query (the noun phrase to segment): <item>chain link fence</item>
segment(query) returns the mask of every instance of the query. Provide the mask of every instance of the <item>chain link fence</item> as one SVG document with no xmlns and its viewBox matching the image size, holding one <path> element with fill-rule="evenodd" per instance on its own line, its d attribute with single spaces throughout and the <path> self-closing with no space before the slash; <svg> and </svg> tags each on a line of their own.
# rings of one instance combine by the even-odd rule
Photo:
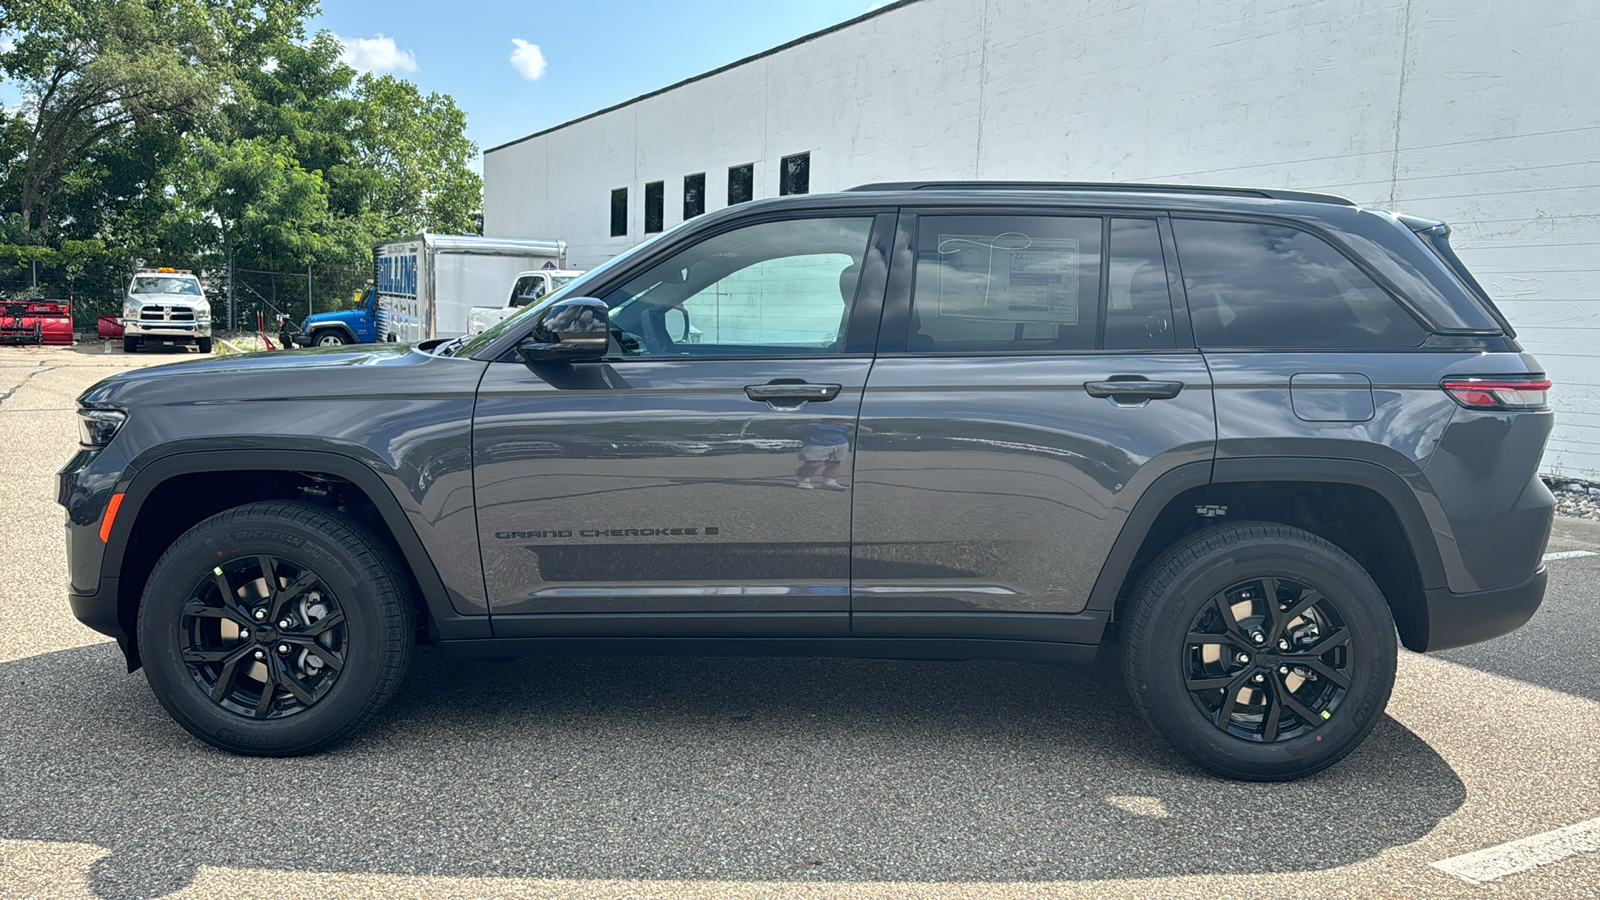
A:
<svg viewBox="0 0 1600 900">
<path fill-rule="evenodd" d="M 280 315 L 298 326 L 309 313 L 352 308 L 373 278 L 372 267 L 314 264 L 300 271 L 280 271 L 236 257 L 230 274 L 228 265 L 212 268 L 173 265 L 177 269 L 198 273 L 212 308 L 214 330 L 221 333 L 254 333 L 259 314 L 269 334 L 277 334 Z M 49 254 L 43 262 L 12 257 L 0 260 L 0 299 L 38 298 L 70 301 L 75 333 L 94 336 L 100 316 L 120 316 L 128 281 L 140 267 L 166 264 L 141 260 L 113 251 L 62 261 Z"/>
</svg>

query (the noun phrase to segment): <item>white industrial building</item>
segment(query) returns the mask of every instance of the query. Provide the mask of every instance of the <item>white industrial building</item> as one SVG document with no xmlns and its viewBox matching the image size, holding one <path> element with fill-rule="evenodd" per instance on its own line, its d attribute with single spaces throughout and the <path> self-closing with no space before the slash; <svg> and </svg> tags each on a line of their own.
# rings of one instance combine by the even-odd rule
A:
<svg viewBox="0 0 1600 900">
<path fill-rule="evenodd" d="M 871 181 L 934 179 L 1137 181 L 1284 187 L 1340 193 L 1362 204 L 1450 221 L 1456 248 L 1557 382 L 1558 425 L 1544 463 L 1551 472 L 1600 479 L 1600 78 L 1591 56 L 1600 43 L 1600 4 L 1554 0 L 1302 0 L 902 0 L 835 27 L 645 96 L 489 150 L 484 156 L 486 234 L 567 240 L 572 265 L 590 267 L 684 218 L 686 189 L 707 211 L 725 206 L 748 166 L 753 197 L 779 195 L 785 163 L 805 163 L 809 182 L 788 187 L 823 192 Z"/>
</svg>

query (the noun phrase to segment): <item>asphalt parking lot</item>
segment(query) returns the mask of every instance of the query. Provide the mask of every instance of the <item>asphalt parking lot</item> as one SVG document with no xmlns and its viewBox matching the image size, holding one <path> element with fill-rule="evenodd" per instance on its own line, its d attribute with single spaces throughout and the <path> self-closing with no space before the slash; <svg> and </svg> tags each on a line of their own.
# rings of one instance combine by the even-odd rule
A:
<svg viewBox="0 0 1600 900">
<path fill-rule="evenodd" d="M 140 674 L 127 675 L 116 647 L 71 619 L 53 474 L 75 448 L 74 396 L 99 378 L 130 366 L 173 362 L 178 356 L 105 354 L 98 344 L 72 349 L 0 348 L 0 495 L 7 527 L 0 530 L 0 897 L 601 897 L 986 897 L 991 896 L 1600 897 L 1599 828 L 1519 846 L 1546 864 L 1476 884 L 1431 864 L 1600 818 L 1600 555 L 1553 559 L 1546 605 L 1525 629 L 1487 644 L 1427 657 L 1404 653 L 1389 710 L 1367 743 L 1340 766 L 1295 784 L 1249 785 L 1208 777 L 1163 745 L 1127 705 L 1109 653 L 1088 670 L 993 662 L 920 663 L 814 659 L 545 659 L 470 663 L 421 652 L 396 703 L 354 741 L 317 757 L 283 760 L 230 757 L 189 738 L 158 706 Z M 1600 524 L 1561 520 L 1551 551 L 1600 551 Z"/>
</svg>

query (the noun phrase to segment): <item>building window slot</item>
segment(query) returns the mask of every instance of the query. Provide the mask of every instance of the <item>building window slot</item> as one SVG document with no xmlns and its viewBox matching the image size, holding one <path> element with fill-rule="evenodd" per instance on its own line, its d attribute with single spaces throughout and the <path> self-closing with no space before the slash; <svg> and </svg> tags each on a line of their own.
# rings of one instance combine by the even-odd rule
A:
<svg viewBox="0 0 1600 900">
<path fill-rule="evenodd" d="M 611 192 L 610 235 L 614 237 L 626 236 L 627 232 L 628 212 L 628 188 L 617 188 Z"/>
<path fill-rule="evenodd" d="M 684 176 L 683 191 L 683 218 L 686 221 L 705 212 L 705 173 Z"/>
<path fill-rule="evenodd" d="M 809 151 L 782 158 L 781 173 L 780 195 L 803 194 L 809 193 Z"/>
<path fill-rule="evenodd" d="M 646 234 L 662 232 L 664 225 L 664 182 L 653 182 L 645 184 L 645 219 L 644 230 Z"/>
<path fill-rule="evenodd" d="M 728 206 L 753 200 L 753 189 L 754 163 L 731 167 L 728 174 Z"/>
</svg>

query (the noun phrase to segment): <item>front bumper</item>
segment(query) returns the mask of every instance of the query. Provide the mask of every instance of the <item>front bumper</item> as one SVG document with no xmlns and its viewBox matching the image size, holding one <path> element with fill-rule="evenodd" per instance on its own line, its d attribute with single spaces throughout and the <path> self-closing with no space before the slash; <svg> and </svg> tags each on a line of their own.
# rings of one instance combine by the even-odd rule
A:
<svg viewBox="0 0 1600 900">
<path fill-rule="evenodd" d="M 212 327 L 209 322 L 156 322 L 125 318 L 120 321 L 123 327 L 125 337 L 187 338 L 207 337 L 211 335 Z"/>
<path fill-rule="evenodd" d="M 1427 589 L 1425 593 L 1427 612 L 1427 642 L 1421 651 L 1428 652 L 1454 648 L 1484 641 L 1509 633 L 1524 625 L 1535 613 L 1544 598 L 1548 576 L 1547 569 L 1542 566 L 1528 579 L 1517 585 L 1485 591 L 1466 593 L 1454 593 L 1445 588 Z"/>
</svg>

